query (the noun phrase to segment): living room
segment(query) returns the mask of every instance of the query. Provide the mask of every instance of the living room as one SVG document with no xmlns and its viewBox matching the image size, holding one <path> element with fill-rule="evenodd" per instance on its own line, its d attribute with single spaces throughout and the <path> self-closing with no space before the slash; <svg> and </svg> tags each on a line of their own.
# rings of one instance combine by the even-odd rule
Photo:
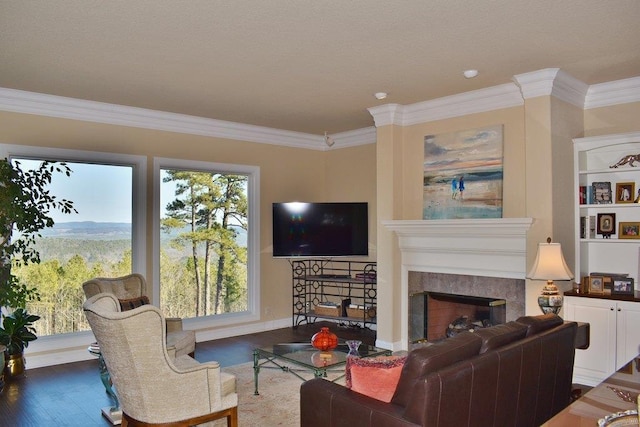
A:
<svg viewBox="0 0 640 427">
<path fill-rule="evenodd" d="M 396 236 L 383 221 L 421 220 L 423 140 L 425 136 L 501 124 L 504 132 L 504 218 L 530 218 L 534 220 L 524 239 L 526 253 L 524 270 L 533 263 L 536 245 L 550 235 L 562 245 L 568 264 L 573 266 L 575 233 L 572 199 L 566 195 L 573 194 L 572 139 L 585 136 L 616 134 L 640 130 L 636 119 L 640 109 L 639 76 L 632 72 L 617 79 L 588 84 L 560 68 L 521 69 L 504 79 L 473 86 L 461 75 L 458 87 L 447 95 L 402 104 L 391 92 L 389 99 L 377 100 L 371 96 L 358 114 L 368 126 L 349 128 L 337 126 L 329 135 L 336 145 L 329 147 L 321 133 L 329 123 L 320 119 L 306 132 L 293 131 L 170 113 L 147 108 L 137 109 L 114 102 L 104 104 L 71 97 L 59 97 L 46 90 L 8 80 L 1 91 L 0 139 L 4 144 L 144 156 L 150 166 L 158 157 L 256 166 L 260 168 L 259 303 L 255 319 L 239 325 L 211 325 L 197 331 L 199 341 L 291 325 L 291 270 L 286 260 L 271 257 L 271 203 L 294 200 L 325 201 L 363 201 L 369 203 L 369 260 L 378 260 L 378 298 L 386 303 L 378 311 L 377 337 L 379 345 L 397 350 L 405 346 L 402 282 L 403 276 Z M 67 350 L 68 357 L 41 339 L 27 349 L 31 367 L 87 358 L 85 343 L 76 343 Z M 526 281 L 525 314 L 538 313 L 537 297 L 544 283 Z M 152 195 L 147 194 L 146 248 L 153 247 Z M 150 253 L 140 270 L 152 284 L 155 280 Z M 16 61 L 16 69 L 4 76 L 17 76 L 20 63 Z M 591 3 L 592 10 L 584 15 L 597 14 L 598 7 Z M 619 31 L 638 31 L 619 24 Z M 625 18 L 638 11 L 631 6 Z M 563 290 L 570 289 L 571 283 L 565 282 Z"/>
<path fill-rule="evenodd" d="M 321 135 L 272 129 L 93 102 L 3 88 L 0 135 L 3 143 L 26 146 L 145 156 L 149 165 L 158 157 L 259 166 L 261 178 L 260 192 L 259 279 L 261 284 L 258 319 L 241 325 L 211 326 L 198 331 L 198 339 L 202 340 L 285 326 L 290 322 L 290 267 L 286 260 L 271 257 L 271 206 L 272 202 L 298 200 L 323 201 L 364 201 L 369 203 L 369 259 L 379 261 L 379 298 L 387 302 L 384 310 L 379 310 L 378 341 L 382 346 L 398 349 L 403 346 L 401 276 L 398 250 L 394 234 L 382 221 L 421 220 L 423 136 L 501 124 L 504 132 L 504 218 L 534 218 L 534 224 L 526 235 L 526 265 L 531 266 L 537 244 L 550 235 L 562 245 L 568 263 L 573 266 L 574 250 L 572 187 L 572 138 L 638 131 L 638 77 L 588 85 L 561 69 L 527 69 L 495 85 L 485 85 L 480 89 L 465 91 L 466 82 L 464 77 L 454 95 L 404 105 L 392 103 L 394 99 L 378 101 L 372 98 L 366 106 L 371 126 L 330 133 L 335 145 L 329 149 Z M 59 348 L 43 347 L 47 340 L 37 340 L 30 349 L 32 366 L 46 366 L 47 352 L 60 352 Z M 537 313 L 536 297 L 543 283 L 526 281 L 526 314 Z M 142 268 L 151 284 L 155 281 L 153 260 L 148 255 Z M 82 343 L 75 342 L 73 358 L 86 355 Z M 151 248 L 153 231 L 149 219 L 146 246 Z M 151 197 L 146 197 L 149 212 L 153 212 Z"/>
</svg>

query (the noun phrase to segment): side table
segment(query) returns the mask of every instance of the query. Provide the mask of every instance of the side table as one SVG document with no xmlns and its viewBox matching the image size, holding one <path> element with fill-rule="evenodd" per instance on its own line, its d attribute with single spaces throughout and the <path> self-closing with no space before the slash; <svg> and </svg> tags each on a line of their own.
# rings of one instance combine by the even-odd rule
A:
<svg viewBox="0 0 640 427">
<path fill-rule="evenodd" d="M 88 348 L 89 353 L 97 357 L 98 357 L 99 369 L 100 377 L 107 393 L 112 400 L 114 405 L 110 407 L 105 407 L 101 409 L 103 416 L 109 420 L 112 425 L 120 425 L 122 422 L 122 411 L 119 406 L 119 401 L 114 389 L 113 388 L 109 373 L 101 353 L 100 348 L 97 342 L 93 342 Z"/>
</svg>

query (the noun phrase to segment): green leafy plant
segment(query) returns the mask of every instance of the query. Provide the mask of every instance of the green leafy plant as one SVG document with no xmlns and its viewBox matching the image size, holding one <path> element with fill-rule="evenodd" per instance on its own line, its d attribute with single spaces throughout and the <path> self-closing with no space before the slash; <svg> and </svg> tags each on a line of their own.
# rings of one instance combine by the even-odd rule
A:
<svg viewBox="0 0 640 427">
<path fill-rule="evenodd" d="M 37 339 L 33 325 L 34 322 L 41 318 L 40 316 L 29 314 L 24 308 L 19 308 L 8 315 L 4 316 L 2 324 L 0 328 L 0 344 L 6 346 L 6 352 L 10 355 L 15 355 L 23 353 L 24 349 L 29 346 L 29 342 Z"/>
<path fill-rule="evenodd" d="M 11 271 L 12 265 L 26 265 L 40 262 L 40 256 L 34 245 L 41 229 L 54 226 L 54 220 L 49 216 L 52 210 L 57 209 L 65 213 L 78 212 L 74 209 L 73 202 L 63 199 L 59 201 L 47 188 L 56 172 L 70 176 L 72 170 L 64 163 L 43 161 L 38 168 L 31 170 L 23 170 L 19 161 L 11 161 L 6 158 L 0 161 L 0 307 L 25 308 L 27 301 L 40 299 L 37 290 L 19 282 Z"/>
</svg>

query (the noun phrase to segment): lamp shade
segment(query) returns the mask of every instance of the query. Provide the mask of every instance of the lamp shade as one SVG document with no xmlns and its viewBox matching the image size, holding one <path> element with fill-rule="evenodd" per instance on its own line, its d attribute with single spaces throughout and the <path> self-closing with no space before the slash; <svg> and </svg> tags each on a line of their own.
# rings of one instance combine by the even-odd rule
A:
<svg viewBox="0 0 640 427">
<path fill-rule="evenodd" d="M 562 253 L 561 245 L 558 243 L 539 243 L 537 255 L 533 266 L 526 277 L 533 280 L 570 280 L 574 278 L 573 274 L 568 267 Z"/>
</svg>

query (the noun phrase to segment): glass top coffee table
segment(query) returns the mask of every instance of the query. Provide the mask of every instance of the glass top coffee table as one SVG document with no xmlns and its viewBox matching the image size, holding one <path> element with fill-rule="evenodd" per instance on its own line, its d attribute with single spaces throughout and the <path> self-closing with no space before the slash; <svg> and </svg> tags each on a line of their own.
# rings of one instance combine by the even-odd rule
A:
<svg viewBox="0 0 640 427">
<path fill-rule="evenodd" d="M 303 376 L 304 372 L 314 377 L 327 377 L 330 372 L 338 375 L 330 381 L 336 381 L 344 376 L 344 367 L 350 350 L 345 342 L 341 342 L 336 348 L 330 351 L 319 351 L 309 343 L 288 343 L 276 344 L 272 346 L 254 349 L 254 371 L 255 395 L 258 395 L 258 376 L 261 368 L 280 369 L 284 372 L 289 372 L 304 381 L 310 379 Z M 360 344 L 357 354 L 352 356 L 367 357 L 373 357 L 385 355 L 391 355 L 391 351 L 364 344 Z"/>
</svg>

